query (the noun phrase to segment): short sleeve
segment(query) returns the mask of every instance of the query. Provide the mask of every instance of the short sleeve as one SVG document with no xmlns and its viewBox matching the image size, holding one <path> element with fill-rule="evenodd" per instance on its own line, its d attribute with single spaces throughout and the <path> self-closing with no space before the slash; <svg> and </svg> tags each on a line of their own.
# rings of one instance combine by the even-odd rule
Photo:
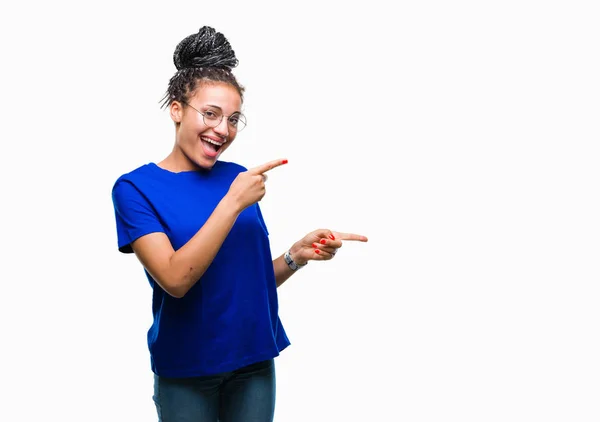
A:
<svg viewBox="0 0 600 422">
<path fill-rule="evenodd" d="M 158 216 L 150 203 L 138 189 L 128 180 L 120 179 L 115 184 L 112 191 L 112 198 L 115 212 L 118 246 L 119 251 L 125 253 L 133 253 L 131 243 L 137 239 L 145 235 L 156 232 L 166 232 Z"/>
</svg>

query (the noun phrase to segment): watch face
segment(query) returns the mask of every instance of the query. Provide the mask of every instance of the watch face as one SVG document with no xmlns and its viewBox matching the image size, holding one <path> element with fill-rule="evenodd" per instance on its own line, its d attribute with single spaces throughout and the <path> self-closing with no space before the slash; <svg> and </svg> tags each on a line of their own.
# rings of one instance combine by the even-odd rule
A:
<svg viewBox="0 0 600 422">
<path fill-rule="evenodd" d="M 290 269 L 294 270 L 294 271 L 298 269 L 298 268 L 297 264 L 293 261 L 288 250 L 284 255 L 284 259 L 290 268 Z"/>
</svg>

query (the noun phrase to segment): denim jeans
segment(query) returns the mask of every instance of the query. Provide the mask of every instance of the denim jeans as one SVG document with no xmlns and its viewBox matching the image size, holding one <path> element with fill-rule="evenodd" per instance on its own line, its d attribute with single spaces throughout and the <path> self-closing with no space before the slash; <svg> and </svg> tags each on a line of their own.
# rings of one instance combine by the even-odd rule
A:
<svg viewBox="0 0 600 422">
<path fill-rule="evenodd" d="M 272 422 L 274 417 L 275 397 L 275 375 L 274 360 L 270 359 L 233 371 L 214 375 L 189 378 L 169 378 L 154 376 L 154 400 L 160 422 Z"/>
</svg>

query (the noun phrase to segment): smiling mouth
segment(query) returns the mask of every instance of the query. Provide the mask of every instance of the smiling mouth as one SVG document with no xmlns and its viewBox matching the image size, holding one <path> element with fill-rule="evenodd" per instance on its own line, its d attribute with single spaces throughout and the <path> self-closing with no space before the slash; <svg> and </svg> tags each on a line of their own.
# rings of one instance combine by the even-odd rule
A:
<svg viewBox="0 0 600 422">
<path fill-rule="evenodd" d="M 200 138 L 204 145 L 215 152 L 215 153 L 219 151 L 223 146 L 226 142 L 218 142 L 210 138 L 204 137 L 201 136 Z"/>
</svg>

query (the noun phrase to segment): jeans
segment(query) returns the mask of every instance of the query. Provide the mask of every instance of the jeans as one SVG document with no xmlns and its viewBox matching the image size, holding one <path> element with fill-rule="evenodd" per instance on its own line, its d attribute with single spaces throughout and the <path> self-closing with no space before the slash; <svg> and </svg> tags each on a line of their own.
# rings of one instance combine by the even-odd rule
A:
<svg viewBox="0 0 600 422">
<path fill-rule="evenodd" d="M 253 364 L 237 370 L 214 375 L 188 378 L 169 378 L 154 376 L 154 400 L 160 422 L 272 422 L 274 417 L 275 397 L 275 375 L 274 360 L 270 360 Z"/>
</svg>

